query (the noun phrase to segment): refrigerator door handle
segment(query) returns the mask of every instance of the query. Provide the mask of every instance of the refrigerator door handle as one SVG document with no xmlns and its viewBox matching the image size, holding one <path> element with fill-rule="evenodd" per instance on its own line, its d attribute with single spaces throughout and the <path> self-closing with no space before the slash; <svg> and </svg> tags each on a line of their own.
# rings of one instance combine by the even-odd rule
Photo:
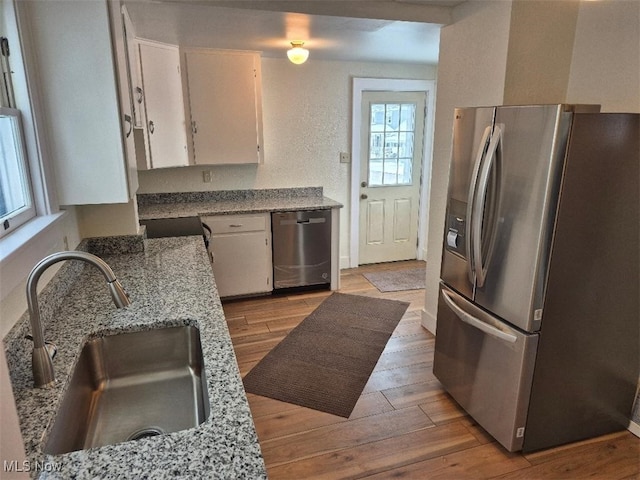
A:
<svg viewBox="0 0 640 480">
<path fill-rule="evenodd" d="M 493 243 L 495 236 L 496 219 L 494 213 L 496 204 L 487 206 L 487 196 L 489 188 L 489 182 L 491 171 L 493 167 L 499 168 L 497 157 L 498 148 L 502 139 L 502 131 L 500 126 L 496 124 L 489 145 L 485 159 L 481 167 L 478 177 L 478 189 L 474 200 L 471 227 L 472 236 L 473 266 L 476 277 L 476 284 L 478 288 L 483 287 L 486 277 L 486 272 L 493 248 Z M 490 232 L 487 238 L 486 257 L 482 254 L 484 245 L 482 235 L 483 226 Z M 485 217 L 488 213 L 490 222 L 485 222 Z M 492 190 L 493 200 L 498 193 Z M 493 210 L 487 213 L 487 207 Z"/>
<path fill-rule="evenodd" d="M 442 296 L 446 304 L 447 304 L 460 320 L 469 325 L 482 331 L 488 335 L 503 341 L 510 343 L 514 343 L 518 340 L 515 335 L 504 332 L 495 327 L 488 324 L 471 315 L 458 306 L 451 297 L 445 290 L 441 290 Z"/>
<path fill-rule="evenodd" d="M 473 251 L 471 246 L 473 243 L 473 232 L 471 227 L 473 222 L 474 203 L 478 178 L 483 159 L 487 150 L 487 146 L 492 128 L 490 126 L 486 127 L 479 145 L 470 182 L 470 187 L 468 197 L 466 217 L 466 252 L 468 276 L 471 283 L 475 283 Z"/>
</svg>

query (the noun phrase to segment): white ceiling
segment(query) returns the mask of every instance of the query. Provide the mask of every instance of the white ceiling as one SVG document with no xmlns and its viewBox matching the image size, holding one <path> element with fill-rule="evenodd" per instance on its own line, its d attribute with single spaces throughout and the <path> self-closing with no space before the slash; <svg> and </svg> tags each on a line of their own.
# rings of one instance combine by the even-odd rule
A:
<svg viewBox="0 0 640 480">
<path fill-rule="evenodd" d="M 138 37 L 184 46 L 261 51 L 264 57 L 284 58 L 292 40 L 303 40 L 310 51 L 310 59 L 353 61 L 415 63 L 436 64 L 438 57 L 440 24 L 401 20 L 396 18 L 435 18 L 441 22 L 447 19 L 453 6 L 460 4 L 462 0 L 363 0 L 349 1 L 315 0 L 311 2 L 270 2 L 194 0 L 161 0 L 151 1 L 127 0 L 126 4 Z M 267 10 L 266 7 L 296 9 L 298 13 Z M 305 13 L 302 11 L 330 13 L 322 15 Z M 345 12 L 351 16 L 335 16 Z M 373 18 L 355 18 L 369 15 Z M 256 6 L 266 9 L 257 11 Z"/>
</svg>

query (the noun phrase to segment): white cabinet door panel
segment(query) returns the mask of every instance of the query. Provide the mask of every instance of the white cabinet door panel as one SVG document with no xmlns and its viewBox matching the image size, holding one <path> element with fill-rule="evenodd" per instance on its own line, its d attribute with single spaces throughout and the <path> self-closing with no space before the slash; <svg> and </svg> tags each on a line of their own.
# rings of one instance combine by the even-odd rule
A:
<svg viewBox="0 0 640 480">
<path fill-rule="evenodd" d="M 105 1 L 86 2 L 16 2 L 27 21 L 33 67 L 38 70 L 38 78 L 32 88 L 38 88 L 44 127 L 48 130 L 48 152 L 56 177 L 58 202 L 62 205 L 75 205 L 117 203 L 127 203 L 136 191 L 129 188 L 123 134 L 129 129 L 122 114 L 131 114 L 128 110 L 120 111 L 120 102 L 117 78 L 118 73 L 110 29 L 109 4 Z M 136 188 L 136 179 L 132 178 L 132 189 Z"/>
<path fill-rule="evenodd" d="M 202 222 L 210 227 L 212 231 L 210 248 L 213 256 L 212 266 L 219 295 L 223 297 L 228 297 L 268 292 L 272 291 L 272 274 L 271 227 L 270 214 L 261 214 L 257 215 L 227 215 L 207 217 L 201 217 Z"/>
<path fill-rule="evenodd" d="M 140 43 L 139 47 L 144 98 L 147 136 L 148 140 L 147 153 L 150 159 L 151 168 L 171 167 L 188 165 L 187 139 L 180 67 L 180 54 L 177 47 L 155 44 Z"/>
<path fill-rule="evenodd" d="M 223 297 L 270 291 L 271 289 L 268 274 L 269 265 L 265 251 L 265 231 L 227 235 L 213 236 L 212 241 L 214 255 L 213 266 L 214 275 L 219 295 Z"/>
<path fill-rule="evenodd" d="M 187 74 L 194 154 L 194 163 L 199 165 L 214 164 L 243 164 L 260 162 L 261 124 L 261 115 L 259 81 L 260 58 L 258 54 L 243 52 L 188 51 L 186 55 Z"/>
</svg>

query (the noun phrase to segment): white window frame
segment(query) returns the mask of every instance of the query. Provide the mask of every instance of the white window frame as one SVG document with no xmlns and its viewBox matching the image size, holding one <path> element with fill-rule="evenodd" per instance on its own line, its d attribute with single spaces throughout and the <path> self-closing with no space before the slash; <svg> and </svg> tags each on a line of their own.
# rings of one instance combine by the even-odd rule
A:
<svg viewBox="0 0 640 480">
<path fill-rule="evenodd" d="M 30 174 L 31 186 L 35 216 L 22 225 L 0 239 L 0 301 L 4 300 L 17 287 L 24 282 L 29 272 L 38 261 L 58 248 L 60 234 L 59 229 L 60 221 L 64 216 L 64 212 L 60 212 L 54 186 L 54 177 L 46 149 L 46 139 L 40 99 L 34 82 L 37 78 L 37 72 L 34 67 L 33 49 L 29 43 L 28 22 L 24 10 L 28 7 L 28 3 L 15 0 L 0 0 L 0 27 L 3 36 L 9 38 L 13 91 L 16 105 L 21 112 L 25 151 Z"/>
<path fill-rule="evenodd" d="M 0 217 L 0 238 L 4 237 L 37 215 L 33 200 L 32 190 L 23 132 L 20 110 L 6 107 L 0 107 L 0 117 L 12 119 L 11 140 L 3 143 L 13 143 L 15 150 L 15 158 L 11 159 L 3 153 L 0 166 L 0 170 L 3 174 L 0 178 L 0 187 L 5 200 L 18 195 L 22 198 L 24 204 Z"/>
</svg>

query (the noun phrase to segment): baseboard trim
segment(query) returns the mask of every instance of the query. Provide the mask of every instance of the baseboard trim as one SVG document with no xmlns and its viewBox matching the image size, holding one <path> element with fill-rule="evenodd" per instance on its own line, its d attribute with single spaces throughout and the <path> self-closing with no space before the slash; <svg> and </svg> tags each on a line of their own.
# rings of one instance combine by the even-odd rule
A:
<svg viewBox="0 0 640 480">
<path fill-rule="evenodd" d="M 436 317 L 432 314 L 428 312 L 423 308 L 421 311 L 421 325 L 431 333 L 436 336 Z"/>
<path fill-rule="evenodd" d="M 635 421 L 630 421 L 629 424 L 628 429 L 631 433 L 640 438 L 640 424 L 633 422 Z"/>
</svg>

